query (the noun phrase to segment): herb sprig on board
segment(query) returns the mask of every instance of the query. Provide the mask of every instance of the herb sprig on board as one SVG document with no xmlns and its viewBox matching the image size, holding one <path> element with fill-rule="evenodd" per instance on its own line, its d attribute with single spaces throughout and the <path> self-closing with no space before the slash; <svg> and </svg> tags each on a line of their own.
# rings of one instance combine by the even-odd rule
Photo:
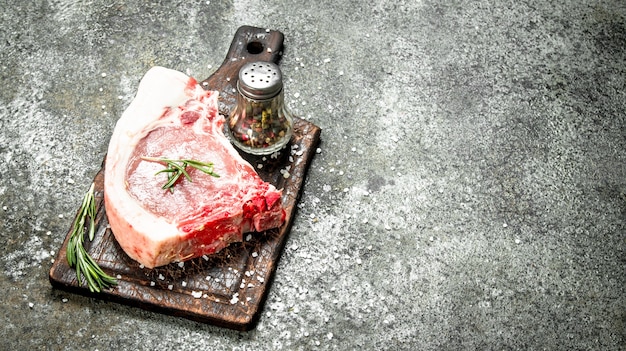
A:
<svg viewBox="0 0 626 351">
<path fill-rule="evenodd" d="M 117 284 L 117 280 L 105 273 L 88 253 L 84 246 L 85 226 L 87 224 L 88 237 L 91 242 L 94 238 L 95 232 L 95 222 L 96 212 L 94 190 L 94 184 L 92 183 L 91 187 L 84 197 L 78 214 L 74 221 L 66 251 L 66 255 L 69 266 L 76 269 L 77 281 L 82 286 L 84 277 L 88 287 L 91 292 L 98 292 Z"/>
<path fill-rule="evenodd" d="M 165 163 L 166 168 L 155 173 L 155 175 L 162 173 L 167 173 L 167 182 L 162 187 L 162 189 L 167 190 L 174 191 L 174 187 L 179 178 L 184 175 L 189 182 L 192 182 L 192 178 L 186 170 L 187 167 L 192 167 L 214 177 L 221 177 L 213 171 L 214 167 L 214 164 L 210 162 L 205 162 L 189 159 L 179 159 L 181 160 L 155 157 L 141 157 L 142 159 L 147 161 Z"/>
</svg>

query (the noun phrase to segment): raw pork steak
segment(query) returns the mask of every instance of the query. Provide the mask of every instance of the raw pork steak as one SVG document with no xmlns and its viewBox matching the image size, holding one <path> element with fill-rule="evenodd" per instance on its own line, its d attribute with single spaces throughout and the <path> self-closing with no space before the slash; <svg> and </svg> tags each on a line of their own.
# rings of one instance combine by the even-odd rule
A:
<svg viewBox="0 0 626 351">
<path fill-rule="evenodd" d="M 233 242 L 242 241 L 243 232 L 262 231 L 280 226 L 284 222 L 285 212 L 281 203 L 281 191 L 261 179 L 250 164 L 243 160 L 223 133 L 224 118 L 217 111 L 217 92 L 205 91 L 191 78 L 182 73 L 161 67 L 154 67 L 148 71 L 140 83 L 136 96 L 117 123 L 111 139 L 106 160 L 104 192 L 106 211 L 113 233 L 118 243 L 130 257 L 149 268 L 217 252 Z M 214 177 L 191 167 L 186 168 L 192 181 L 181 177 L 171 191 L 161 189 L 168 177 L 164 174 L 154 174 L 167 166 L 163 163 L 143 160 L 143 156 L 173 159 L 191 159 L 215 164 L 213 170 L 220 177 Z"/>
</svg>

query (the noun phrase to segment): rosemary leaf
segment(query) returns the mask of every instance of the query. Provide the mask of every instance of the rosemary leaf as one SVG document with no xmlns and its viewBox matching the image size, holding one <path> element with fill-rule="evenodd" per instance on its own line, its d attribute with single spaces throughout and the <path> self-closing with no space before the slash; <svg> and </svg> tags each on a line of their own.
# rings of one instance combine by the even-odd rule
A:
<svg viewBox="0 0 626 351">
<path fill-rule="evenodd" d="M 199 170 L 206 174 L 216 177 L 221 177 L 213 171 L 214 164 L 209 162 L 205 162 L 189 159 L 184 159 L 178 160 L 165 158 L 151 157 L 140 157 L 145 161 L 165 163 L 166 168 L 155 173 L 155 175 L 162 173 L 167 173 L 167 181 L 161 188 L 173 192 L 173 189 L 180 177 L 183 176 L 191 183 L 192 179 L 186 169 L 188 166 Z"/>
<path fill-rule="evenodd" d="M 85 280 L 88 287 L 91 292 L 99 292 L 103 289 L 108 288 L 117 284 L 117 280 L 104 272 L 88 253 L 83 244 L 85 233 L 85 224 L 88 219 L 88 227 L 87 231 L 89 240 L 93 240 L 95 233 L 95 222 L 96 212 L 94 190 L 94 184 L 92 183 L 91 187 L 84 197 L 78 214 L 73 223 L 72 229 L 66 251 L 66 256 L 68 264 L 71 268 L 75 268 L 78 282 L 81 286 Z"/>
</svg>

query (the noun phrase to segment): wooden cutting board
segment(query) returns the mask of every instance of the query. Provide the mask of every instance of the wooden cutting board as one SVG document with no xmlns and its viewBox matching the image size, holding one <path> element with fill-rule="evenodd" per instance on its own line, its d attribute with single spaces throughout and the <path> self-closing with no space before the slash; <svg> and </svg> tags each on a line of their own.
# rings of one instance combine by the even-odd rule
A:
<svg viewBox="0 0 626 351">
<path fill-rule="evenodd" d="M 283 191 L 283 202 L 287 215 L 283 227 L 261 233 L 244 234 L 245 241 L 230 246 L 217 254 L 188 261 L 181 265 L 175 263 L 153 269 L 146 269 L 127 256 L 117 243 L 109 227 L 103 199 L 104 163 L 94 179 L 97 211 L 97 226 L 94 241 L 84 241 L 88 252 L 108 274 L 118 278 L 118 285 L 100 293 L 91 293 L 87 287 L 78 284 L 75 271 L 67 265 L 66 250 L 70 234 L 69 230 L 49 273 L 50 282 L 53 286 L 70 292 L 138 307 L 153 311 L 238 330 L 249 330 L 254 327 L 258 319 L 294 216 L 308 167 L 316 151 L 322 129 L 296 116 L 290 150 L 277 159 L 262 160 L 255 157 L 245 156 L 257 170 L 261 177 Z M 240 66 L 251 61 L 279 61 L 284 38 L 281 32 L 245 26 L 237 30 L 225 60 L 218 70 L 200 84 L 207 89 L 220 91 L 220 112 L 226 116 L 235 105 L 237 76 Z M 262 169 L 256 168 L 259 162 L 263 162 Z"/>
</svg>

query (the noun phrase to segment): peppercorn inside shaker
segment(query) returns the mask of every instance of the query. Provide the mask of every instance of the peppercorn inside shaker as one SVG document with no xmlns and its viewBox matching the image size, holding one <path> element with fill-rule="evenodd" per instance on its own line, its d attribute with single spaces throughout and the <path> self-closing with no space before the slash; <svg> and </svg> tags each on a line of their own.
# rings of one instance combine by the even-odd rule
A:
<svg viewBox="0 0 626 351">
<path fill-rule="evenodd" d="M 252 62 L 244 65 L 239 71 L 237 105 L 230 115 L 228 121 L 228 129 L 232 143 L 243 152 L 254 155 L 267 155 L 275 153 L 285 146 L 291 138 L 293 118 L 284 103 L 282 73 L 276 64 L 269 62 Z"/>
</svg>

